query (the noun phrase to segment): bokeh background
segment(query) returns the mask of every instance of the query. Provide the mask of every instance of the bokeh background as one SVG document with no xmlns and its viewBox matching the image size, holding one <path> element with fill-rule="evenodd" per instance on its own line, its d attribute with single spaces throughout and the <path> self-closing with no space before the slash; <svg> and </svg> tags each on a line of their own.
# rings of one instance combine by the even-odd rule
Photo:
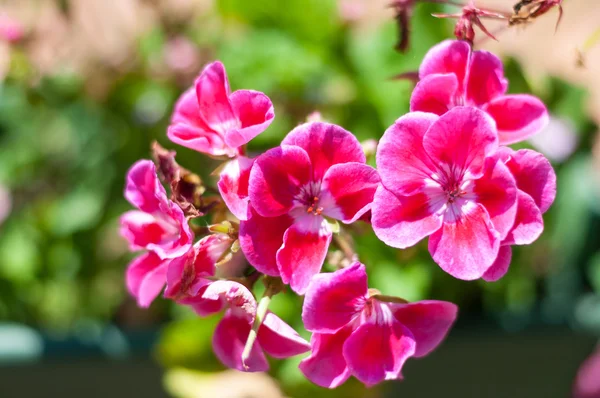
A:
<svg viewBox="0 0 600 398">
<path fill-rule="evenodd" d="M 453 279 L 433 263 L 424 244 L 400 252 L 379 242 L 366 224 L 353 229 L 360 259 L 367 264 L 372 287 L 411 300 L 430 298 L 453 301 L 461 307 L 459 321 L 443 346 L 426 359 L 409 361 L 404 369 L 405 380 L 366 389 L 353 380 L 334 392 L 307 383 L 296 368 L 301 357 L 273 363 L 270 375 L 225 372 L 212 353 L 210 336 L 219 316 L 201 320 L 188 310 L 158 298 L 148 311 L 139 309 L 125 291 L 123 272 L 131 256 L 118 233 L 118 216 L 130 208 L 122 196 L 125 172 L 134 161 L 148 157 L 152 140 L 177 151 L 179 164 L 207 177 L 216 165 L 201 155 L 169 143 L 165 133 L 174 102 L 206 63 L 219 58 L 227 67 L 232 89 L 249 88 L 265 92 L 275 103 L 276 119 L 269 129 L 250 143 L 250 152 L 277 146 L 283 136 L 313 111 L 353 132 L 361 140 L 378 139 L 392 122 L 407 111 L 412 82 L 390 78 L 417 69 L 427 48 L 452 35 L 452 22 L 431 17 L 430 13 L 451 11 L 443 6 L 418 5 L 413 16 L 411 50 L 402 55 L 393 50 L 398 33 L 386 0 L 0 0 L 0 332 L 0 397 L 179 397 L 183 398 L 258 397 L 569 397 L 579 367 L 592 352 L 600 333 L 600 145 L 597 124 L 600 118 L 600 47 L 589 41 L 600 26 L 600 4 L 595 0 L 565 0 L 565 17 L 554 34 L 555 11 L 523 29 L 494 28 L 500 43 L 485 40 L 477 45 L 502 54 L 511 92 L 531 92 L 546 101 L 553 116 L 549 128 L 522 145 L 543 152 L 554 164 L 558 177 L 558 198 L 545 217 L 546 231 L 531 247 L 516 247 L 510 271 L 499 283 L 466 282 Z M 272 309 L 306 336 L 299 318 L 301 301 L 290 293 L 275 297 Z M 514 0 L 481 1 L 509 13 Z M 588 379 L 600 380 L 599 366 Z"/>
</svg>

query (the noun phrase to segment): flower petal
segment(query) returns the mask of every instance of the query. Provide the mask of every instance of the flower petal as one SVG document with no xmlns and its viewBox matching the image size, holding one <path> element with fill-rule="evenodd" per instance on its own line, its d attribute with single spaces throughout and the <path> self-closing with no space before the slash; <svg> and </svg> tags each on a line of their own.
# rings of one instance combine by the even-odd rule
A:
<svg viewBox="0 0 600 398">
<path fill-rule="evenodd" d="M 525 94 L 510 95 L 501 96 L 493 100 L 483 108 L 495 119 L 497 125 L 500 144 L 507 145 L 522 141 L 530 137 L 544 128 L 549 122 L 549 117 L 547 109 L 543 102 L 536 97 Z"/>
<path fill-rule="evenodd" d="M 471 280 L 480 278 L 494 262 L 498 253 L 500 242 L 498 234 L 495 230 L 488 214 L 482 205 L 471 202 L 465 202 L 456 215 L 451 209 L 446 212 L 443 227 L 429 237 L 429 250 L 434 260 L 442 269 L 458 279 Z"/>
<path fill-rule="evenodd" d="M 502 278 L 507 272 L 509 268 L 512 256 L 512 250 L 510 245 L 504 245 L 500 247 L 498 255 L 496 260 L 488 270 L 483 274 L 482 279 L 488 282 L 494 282 Z"/>
<path fill-rule="evenodd" d="M 343 354 L 343 346 L 346 340 L 352 331 L 352 327 L 346 327 L 333 334 L 326 334 L 314 333 L 311 338 L 311 342 L 312 350 L 311 355 L 300 362 L 299 368 L 306 377 L 312 382 L 319 386 L 332 389 L 341 385 L 350 377 L 351 373 L 347 366 Z"/>
<path fill-rule="evenodd" d="M 449 302 L 432 300 L 426 300 L 413 303 L 405 304 L 390 304 L 395 318 L 411 332 L 416 342 L 415 357 L 422 357 L 427 355 L 437 347 L 445 338 L 456 319 L 458 311 L 458 307 L 454 304 Z"/>
<path fill-rule="evenodd" d="M 327 192 L 332 195 L 334 203 L 334 207 L 324 206 L 323 214 L 330 217 L 340 219 L 345 223 L 351 223 L 355 221 L 370 209 L 374 194 L 380 182 L 379 175 L 375 169 L 365 164 L 353 162 L 334 165 L 325 173 L 321 187 L 322 192 Z"/>
<path fill-rule="evenodd" d="M 298 294 L 302 295 L 306 291 L 313 276 L 319 273 L 324 262 L 332 236 L 326 220 L 314 215 L 308 215 L 314 219 L 321 218 L 319 229 L 307 229 L 297 221 L 285 231 L 283 245 L 278 251 L 276 257 L 281 277 L 283 282 L 290 285 L 291 289 Z"/>
<path fill-rule="evenodd" d="M 218 359 L 227 367 L 241 371 L 257 372 L 268 370 L 269 366 L 259 343 L 255 342 L 252 348 L 249 358 L 245 363 L 246 368 L 242 362 L 242 354 L 251 328 L 251 324 L 246 319 L 235 316 L 229 311 L 218 324 L 214 332 L 213 339 L 213 349 Z"/>
<path fill-rule="evenodd" d="M 264 350 L 271 356 L 277 358 L 285 358 L 304 353 L 310 350 L 310 344 L 305 340 L 291 327 L 272 312 L 268 312 L 265 317 L 258 331 L 257 339 Z"/>
<path fill-rule="evenodd" d="M 302 313 L 302 320 L 307 331 L 325 333 L 334 333 L 348 324 L 364 307 L 368 290 L 366 269 L 363 264 L 356 262 L 350 266 L 331 273 L 319 274 L 313 277 L 305 296 Z"/>
<path fill-rule="evenodd" d="M 467 69 L 469 61 L 471 50 L 470 46 L 464 41 L 450 40 L 446 40 L 432 47 L 425 56 L 419 69 L 419 77 L 422 79 L 431 74 L 444 74 L 451 73 L 455 74 L 459 83 L 459 89 L 463 92 L 463 86 L 467 73 Z"/>
<path fill-rule="evenodd" d="M 167 131 L 167 135 L 170 140 L 175 143 L 194 150 L 214 156 L 221 156 L 225 155 L 232 156 L 236 154 L 237 150 L 230 148 L 225 144 L 223 136 L 209 127 L 200 116 L 200 111 L 195 86 L 189 89 L 180 97 L 175 105 L 170 125 Z"/>
<path fill-rule="evenodd" d="M 573 388 L 573 398 L 598 398 L 600 395 L 600 379 L 598 376 L 600 373 L 600 347 L 596 347 L 595 352 L 588 357 L 578 369 L 577 374 Z"/>
<path fill-rule="evenodd" d="M 356 378 L 367 386 L 372 386 L 384 380 L 397 379 L 402 378 L 401 371 L 403 365 L 408 358 L 414 355 L 416 347 L 416 343 L 410 331 L 396 320 L 392 320 L 391 324 L 366 323 L 359 326 L 349 337 L 343 347 L 343 355 L 347 362 L 348 367 Z"/>
<path fill-rule="evenodd" d="M 161 260 L 154 252 L 149 252 L 134 259 L 130 264 L 126 272 L 126 282 L 128 290 L 132 296 L 136 297 L 139 307 L 148 307 L 151 303 L 160 293 L 166 283 L 167 269 L 169 264 L 169 260 Z"/>
<path fill-rule="evenodd" d="M 455 74 L 451 73 L 449 74 L 435 74 L 427 75 L 418 82 L 413 91 L 410 101 L 410 108 L 411 112 L 417 111 L 435 113 L 433 114 L 441 115 L 448 111 L 452 106 L 458 89 L 459 83 Z"/>
<path fill-rule="evenodd" d="M 542 213 L 546 212 L 552 204 L 556 195 L 556 175 L 549 161 L 541 154 L 532 150 L 524 149 L 516 151 L 503 147 L 502 151 L 509 159 L 506 164 L 515 178 L 518 188 L 531 196 Z"/>
<path fill-rule="evenodd" d="M 198 287 L 205 284 L 201 279 L 214 276 L 216 271 L 216 263 L 231 246 L 233 242 L 229 236 L 222 234 L 213 234 L 205 237 L 198 241 L 189 252 L 182 256 L 173 260 L 171 263 L 167 277 L 167 288 L 165 292 L 165 297 L 175 298 L 182 295 L 196 295 L 198 292 Z M 199 286 L 195 285 L 200 282 Z"/>
<path fill-rule="evenodd" d="M 351 162 L 365 163 L 366 158 L 361 146 L 355 136 L 341 127 L 334 124 L 319 122 L 312 122 L 300 125 L 291 131 L 282 141 L 282 145 L 293 145 L 298 146 L 304 149 L 310 158 L 313 169 L 313 181 L 320 181 L 331 166 L 335 164 Z"/>
<path fill-rule="evenodd" d="M 312 170 L 310 160 L 305 150 L 297 146 L 283 145 L 267 151 L 256 159 L 250 173 L 249 186 L 249 194 L 250 200 L 256 212 L 265 217 L 277 217 L 290 211 L 294 205 L 295 196 L 299 193 L 301 188 L 310 182 Z"/>
<path fill-rule="evenodd" d="M 462 176 L 467 173 L 471 177 L 479 177 L 483 171 L 485 157 L 492 154 L 497 148 L 498 140 L 494 122 L 485 112 L 473 107 L 455 107 L 435 121 L 423 137 L 423 146 L 425 150 L 436 164 L 442 173 L 457 172 Z M 387 182 L 382 178 L 384 186 Z"/>
<path fill-rule="evenodd" d="M 237 149 L 229 148 L 224 142 L 222 136 L 218 133 L 211 130 L 203 130 L 188 124 L 180 123 L 169 125 L 167 132 L 167 136 L 172 142 L 190 149 L 216 157 L 225 156 L 233 157 L 238 153 Z"/>
<path fill-rule="evenodd" d="M 225 133 L 225 143 L 231 147 L 239 147 L 246 144 L 252 139 L 267 129 L 275 117 L 273 105 L 269 97 L 261 92 L 250 90 L 239 90 L 232 93 L 229 97 L 234 112 L 240 123 L 240 127 L 236 129 L 231 129 Z"/>
<path fill-rule="evenodd" d="M 381 177 L 382 184 L 389 190 L 399 195 L 409 195 L 422 190 L 425 185 L 425 179 L 429 178 L 437 168 L 423 147 L 423 138 L 426 132 L 439 117 L 433 114 L 418 112 L 412 112 L 400 118 L 390 127 L 385 132 L 379 143 L 376 156 L 377 168 Z"/>
<path fill-rule="evenodd" d="M 221 62 L 217 61 L 206 66 L 196 81 L 195 84 L 200 116 L 207 126 L 225 136 L 227 132 L 240 127 L 237 119 L 229 99 L 230 91 L 229 84 L 224 66 Z"/>
<path fill-rule="evenodd" d="M 220 173 L 220 178 L 218 182 L 218 189 L 224 201 L 231 213 L 241 220 L 246 220 L 248 217 L 248 207 L 249 201 L 248 190 L 250 173 L 254 160 L 243 156 L 237 156 L 236 158 L 228 162 Z"/>
<path fill-rule="evenodd" d="M 167 204 L 166 191 L 158 179 L 155 164 L 149 160 L 140 160 L 133 165 L 129 170 L 126 177 L 125 198 L 133 205 L 144 212 L 151 213 L 158 211 Z"/>
<path fill-rule="evenodd" d="M 154 245 L 158 245 L 168 240 L 171 236 L 171 231 L 167 230 L 167 225 L 158 221 L 153 215 L 139 211 L 129 211 L 120 216 L 120 222 L 121 226 L 120 231 L 121 235 L 129 241 L 132 250 L 139 250 Z"/>
<path fill-rule="evenodd" d="M 245 318 L 252 322 L 256 313 L 257 305 L 256 300 L 250 291 L 243 285 L 235 281 L 219 280 L 211 283 L 202 291 L 202 299 L 216 301 L 223 300 L 229 305 L 230 309 L 234 309 L 237 316 Z"/>
<path fill-rule="evenodd" d="M 429 199 L 425 193 L 420 193 L 410 196 L 397 196 L 381 186 L 376 192 L 372 208 L 372 216 L 371 220 L 374 231 L 378 238 L 388 245 L 397 248 L 406 248 L 412 246 L 427 236 L 440 229 L 444 217 L 430 208 Z"/>
<path fill-rule="evenodd" d="M 283 246 L 284 232 L 292 225 L 293 219 L 286 214 L 278 217 L 261 217 L 250 205 L 250 216 L 248 220 L 240 222 L 239 239 L 241 248 L 249 263 L 260 272 L 272 276 L 280 276 L 276 258 L 277 251 Z"/>
<path fill-rule="evenodd" d="M 542 233 L 544 228 L 544 223 L 541 211 L 537 206 L 533 199 L 527 194 L 520 190 L 518 192 L 518 207 L 515 222 L 513 227 L 502 243 L 509 245 L 515 244 L 518 245 L 524 245 L 533 243 Z"/>
<path fill-rule="evenodd" d="M 517 191 L 515 180 L 507 167 L 501 160 L 497 160 L 493 158 L 487 158 L 485 164 L 484 175 L 480 178 L 474 181 L 473 190 L 476 196 L 476 201 L 484 206 L 490 217 L 495 229 L 499 233 L 500 239 L 504 239 L 510 231 L 514 225 L 517 212 Z"/>
<path fill-rule="evenodd" d="M 504 94 L 508 86 L 508 81 L 504 78 L 503 65 L 500 59 L 495 55 L 487 51 L 481 50 L 472 52 L 470 63 L 466 91 L 467 100 L 477 106 L 480 106 L 487 103 L 495 98 Z"/>
</svg>

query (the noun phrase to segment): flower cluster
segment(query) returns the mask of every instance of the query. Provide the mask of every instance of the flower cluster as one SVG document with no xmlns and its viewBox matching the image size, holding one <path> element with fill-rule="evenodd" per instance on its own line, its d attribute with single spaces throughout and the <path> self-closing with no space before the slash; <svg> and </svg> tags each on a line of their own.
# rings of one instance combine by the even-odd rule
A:
<svg viewBox="0 0 600 398">
<path fill-rule="evenodd" d="M 512 245 L 531 244 L 543 231 L 543 216 L 554 200 L 557 179 L 549 162 L 539 153 L 524 149 L 516 151 L 504 145 L 522 141 L 541 129 L 548 121 L 547 109 L 539 99 L 528 95 L 506 95 L 507 85 L 500 60 L 486 51 L 473 51 L 465 41 L 446 41 L 432 48 L 421 65 L 418 82 L 411 99 L 411 112 L 399 118 L 381 137 L 376 152 L 376 169 L 368 165 L 363 147 L 351 132 L 315 117 L 289 132 L 280 145 L 250 159 L 244 145 L 268 128 L 274 117 L 273 104 L 265 94 L 247 89 L 231 92 L 223 64 L 216 62 L 205 67 L 192 88 L 178 100 L 167 135 L 174 142 L 224 162 L 218 169 L 217 189 L 208 190 L 201 178 L 176 164 L 174 154 L 155 145 L 153 149 L 157 166 L 149 160 L 138 161 L 128 172 L 125 196 L 138 210 L 126 213 L 121 220 L 122 232 L 133 250 L 145 249 L 145 253 L 132 261 L 127 272 L 127 287 L 141 306 L 147 306 L 163 289 L 165 297 L 192 308 L 200 316 L 224 312 L 212 338 L 215 354 L 225 366 L 245 371 L 264 371 L 269 368 L 264 353 L 280 359 L 312 351 L 300 364 L 300 369 L 314 384 L 335 389 L 352 375 L 369 387 L 384 380 L 402 378 L 402 367 L 407 358 L 426 356 L 442 342 L 457 317 L 457 307 L 452 303 L 430 300 L 411 303 L 368 288 L 366 268 L 341 233 L 344 225 L 360 221 L 371 222 L 375 235 L 389 246 L 404 249 L 429 236 L 429 250 L 434 261 L 449 274 L 459 279 L 496 281 L 508 271 Z M 271 298 L 287 286 L 298 295 L 305 295 L 302 313 L 304 328 L 313 334 L 309 342 L 267 308 Z M 346 260 L 335 263 L 336 272 L 320 273 L 332 244 L 343 250 Z M 258 301 L 253 294 L 255 283 L 262 279 L 266 292 Z M 208 227 L 193 221 L 201 215 L 210 221 Z M 169 199 L 159 177 L 172 188 Z"/>
</svg>

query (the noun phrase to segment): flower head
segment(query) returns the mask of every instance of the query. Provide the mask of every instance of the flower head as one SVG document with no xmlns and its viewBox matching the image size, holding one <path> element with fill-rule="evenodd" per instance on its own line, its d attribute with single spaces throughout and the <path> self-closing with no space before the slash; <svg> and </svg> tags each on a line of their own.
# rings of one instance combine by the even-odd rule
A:
<svg viewBox="0 0 600 398">
<path fill-rule="evenodd" d="M 306 329 L 314 333 L 311 339 L 312 354 L 301 362 L 300 369 L 309 380 L 322 387 L 334 388 L 345 382 L 350 376 L 354 376 L 369 387 L 384 380 L 403 378 L 401 372 L 404 362 L 410 357 L 423 357 L 436 348 L 445 337 L 457 315 L 457 307 L 451 303 L 440 301 L 423 301 L 412 303 L 379 295 L 376 291 L 368 290 L 367 277 L 364 265 L 357 262 L 350 266 L 332 273 L 316 275 L 306 294 L 302 315 Z"/>
<path fill-rule="evenodd" d="M 154 252 L 161 258 L 174 258 L 182 255 L 189 250 L 193 242 L 193 236 L 186 219 L 181 209 L 167 198 L 166 193 L 157 176 L 154 163 L 148 160 L 141 160 L 134 164 L 128 172 L 125 193 L 126 199 L 140 210 L 126 212 L 121 218 L 121 233 L 129 242 L 133 250 L 147 249 Z"/>
<path fill-rule="evenodd" d="M 225 310 L 225 314 L 215 329 L 213 340 L 213 349 L 219 360 L 226 366 L 237 370 L 254 372 L 265 371 L 269 368 L 264 352 L 276 358 L 285 358 L 307 352 L 311 346 L 289 326 L 272 312 L 267 313 L 258 331 L 257 340 L 253 345 L 248 359 L 243 362 L 242 355 L 257 309 L 257 304 L 251 292 L 244 286 L 239 283 L 231 281 L 216 281 L 207 284 L 200 290 L 197 297 L 186 299 L 185 303 L 190 304 L 200 316 L 204 316 L 220 312 Z"/>
<path fill-rule="evenodd" d="M 497 39 L 487 30 L 480 19 L 506 19 L 507 17 L 500 13 L 490 11 L 476 7 L 471 0 L 469 4 L 465 5 L 460 13 L 452 14 L 433 14 L 433 16 L 440 18 L 457 18 L 458 20 L 456 24 L 454 33 L 456 38 L 460 40 L 464 40 L 473 45 L 475 34 L 474 26 L 476 26 L 485 34 L 489 37 L 495 40 Z"/>
<path fill-rule="evenodd" d="M 420 67 L 419 74 L 420 80 L 411 97 L 411 111 L 430 112 L 441 115 L 456 106 L 475 106 L 487 112 L 496 122 L 500 144 L 505 145 L 521 141 L 540 131 L 548 122 L 548 112 L 542 101 L 533 96 L 525 94 L 505 95 L 509 83 L 504 77 L 502 63 L 496 56 L 486 51 L 472 51 L 470 45 L 464 41 L 455 41 L 447 40 L 433 47 L 426 55 Z"/>
<path fill-rule="evenodd" d="M 429 235 L 429 250 L 433 258 L 445 271 L 458 278 L 467 280 L 480 278 L 496 260 L 501 242 L 509 233 L 513 225 L 517 209 L 517 190 L 515 180 L 505 164 L 492 156 L 498 147 L 498 140 L 493 120 L 483 111 L 472 107 L 455 107 L 440 117 L 433 114 L 415 112 L 401 117 L 385 133 L 380 142 L 376 157 L 382 185 L 377 191 L 372 208 L 372 223 L 376 235 L 389 246 L 406 249 Z"/>
<path fill-rule="evenodd" d="M 266 129 L 274 118 L 273 106 L 269 98 L 263 93 L 250 90 L 239 90 L 231 93 L 226 73 L 223 64 L 217 61 L 206 66 L 196 81 L 195 86 L 184 93 L 177 102 L 167 134 L 170 140 L 178 144 L 215 157 L 234 157 L 244 152 L 242 146 Z"/>
<path fill-rule="evenodd" d="M 320 271 L 333 233 L 327 218 L 349 223 L 356 220 L 369 210 L 379 179 L 377 172 L 365 163 L 365 156 L 357 139 L 350 133 L 336 125 L 320 122 L 312 122 L 297 127 L 284 139 L 281 146 L 268 151 L 256 159 L 250 172 L 248 189 L 251 206 L 250 218 L 240 224 L 240 244 L 249 262 L 261 272 L 273 276 L 280 276 L 285 284 L 289 283 L 293 290 L 301 294 L 306 290 L 312 276 Z"/>
</svg>

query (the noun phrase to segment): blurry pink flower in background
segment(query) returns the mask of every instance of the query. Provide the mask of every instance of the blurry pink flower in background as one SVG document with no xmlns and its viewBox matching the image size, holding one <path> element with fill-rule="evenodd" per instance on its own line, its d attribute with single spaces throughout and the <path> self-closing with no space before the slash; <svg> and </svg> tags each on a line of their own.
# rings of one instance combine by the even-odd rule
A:
<svg viewBox="0 0 600 398">
<path fill-rule="evenodd" d="M 184 36 L 177 36 L 167 41 L 164 48 L 164 57 L 166 65 L 172 70 L 177 73 L 187 74 L 196 72 L 200 65 L 200 56 L 196 45 L 190 40 Z"/>
<path fill-rule="evenodd" d="M 600 398 L 600 348 L 597 348 L 595 352 L 589 357 L 586 360 L 579 369 L 576 378 L 573 391 L 573 398 Z"/>
<path fill-rule="evenodd" d="M 5 14 L 0 12 L 0 39 L 1 39 L 10 43 L 14 43 L 17 42 L 23 38 L 25 34 L 25 30 L 23 25 L 17 20 Z"/>
<path fill-rule="evenodd" d="M 338 11 L 341 19 L 348 22 L 352 22 L 360 20 L 364 15 L 366 11 L 366 2 L 362 0 L 340 0 L 338 3 Z"/>
<path fill-rule="evenodd" d="M 7 218 L 10 213 L 12 206 L 12 201 L 10 193 L 6 188 L 0 185 L 0 225 Z"/>
<path fill-rule="evenodd" d="M 574 124 L 569 120 L 551 116 L 548 125 L 537 134 L 529 138 L 529 142 L 539 151 L 552 161 L 561 163 L 566 160 L 576 149 L 579 141 Z"/>
</svg>

